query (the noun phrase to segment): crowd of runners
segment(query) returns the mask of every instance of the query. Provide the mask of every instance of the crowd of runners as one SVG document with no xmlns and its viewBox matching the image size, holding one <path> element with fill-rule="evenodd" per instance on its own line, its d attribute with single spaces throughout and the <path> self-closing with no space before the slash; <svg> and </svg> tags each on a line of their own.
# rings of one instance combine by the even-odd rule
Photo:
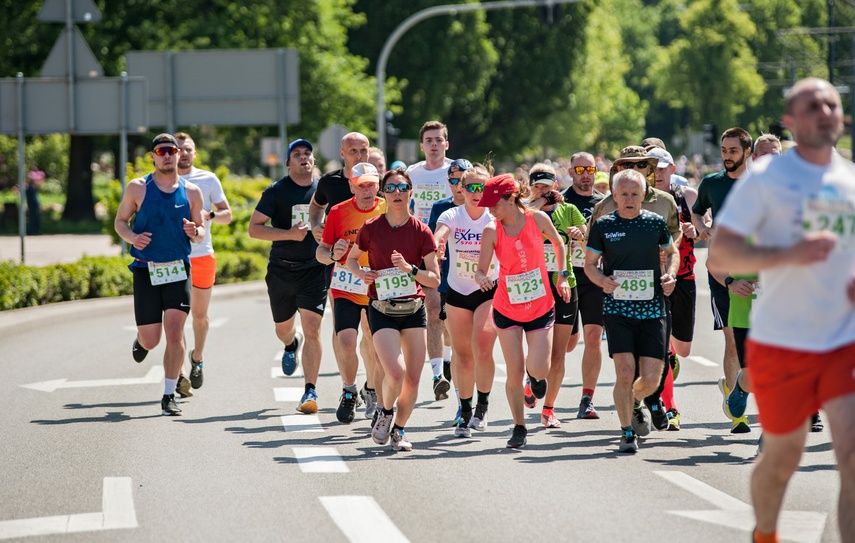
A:
<svg viewBox="0 0 855 543">
<path fill-rule="evenodd" d="M 840 533 L 855 535 L 855 167 L 834 150 L 842 129 L 842 109 L 837 91 L 823 79 L 806 79 L 789 90 L 783 122 L 796 142 L 785 154 L 778 138 L 731 127 L 720 136 L 723 170 L 704 177 L 696 189 L 675 173 L 676 163 L 660 138 L 651 137 L 622 149 L 606 173 L 589 151 L 572 155 L 567 172 L 573 183 L 564 191 L 552 163 L 537 163 L 522 174 L 497 174 L 490 163 L 448 158 L 448 130 L 440 121 L 425 122 L 419 134 L 424 160 L 408 167 L 394 162 L 387 171 L 383 154 L 362 133 L 347 133 L 340 144 L 343 167 L 316 179 L 312 142 L 298 138 L 287 147 L 287 174 L 265 190 L 250 220 L 248 236 L 272 242 L 266 280 L 276 334 L 283 346 L 282 371 L 289 376 L 302 364 L 305 389 L 297 411 L 316 414 L 320 402 L 316 389 L 321 357 L 320 323 L 328 302 L 332 306 L 334 354 L 343 383 L 335 418 L 342 423 L 352 423 L 360 406 L 372 421 L 371 440 L 400 452 L 413 449 L 405 428 L 414 409 L 424 362 L 430 362 L 434 399 L 457 401 L 453 435 L 465 438 L 487 428 L 495 370 L 493 351 L 498 338 L 506 368 L 505 395 L 514 421 L 507 448 L 526 446 L 526 410 L 540 409 L 541 425 L 557 429 L 556 403 L 578 401 L 577 419 L 596 419 L 603 337 L 616 371 L 613 400 L 619 420 L 617 452 L 633 453 L 651 431 L 680 431 L 680 414 L 673 391 L 682 358 L 691 353 L 696 309 L 695 242 L 709 241 L 708 278 L 715 327 L 724 337 L 722 408 L 734 434 L 752 431 L 745 416 L 748 394 L 755 394 L 763 433 L 761 453 L 751 483 L 758 523 L 754 541 L 776 541 L 777 518 L 787 483 L 798 464 L 808 431 L 822 431 L 821 407 L 832 432 L 841 476 Z M 216 267 L 208 229 L 210 222 L 229 223 L 232 214 L 216 176 L 193 167 L 194 144 L 188 134 L 160 134 L 151 143 L 155 172 L 129 183 L 116 218 L 116 230 L 131 246 L 137 336 L 132 355 L 140 363 L 165 333 L 163 415 L 181 414 L 174 396 L 185 397 L 202 386 L 207 314 Z M 582 341 L 581 398 L 559 398 L 566 357 Z M 187 350 L 183 326 L 192 310 L 195 344 Z M 367 376 L 361 387 L 357 380 L 360 357 Z"/>
</svg>

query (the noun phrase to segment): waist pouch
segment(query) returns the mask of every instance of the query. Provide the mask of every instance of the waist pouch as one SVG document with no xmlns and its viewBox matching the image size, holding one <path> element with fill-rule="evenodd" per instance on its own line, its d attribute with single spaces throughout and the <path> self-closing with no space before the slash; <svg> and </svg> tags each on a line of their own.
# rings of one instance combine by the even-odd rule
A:
<svg viewBox="0 0 855 543">
<path fill-rule="evenodd" d="M 423 298 L 408 298 L 410 299 L 388 300 L 371 300 L 370 303 L 373 308 L 387 316 L 396 317 L 413 315 L 423 307 Z"/>
</svg>

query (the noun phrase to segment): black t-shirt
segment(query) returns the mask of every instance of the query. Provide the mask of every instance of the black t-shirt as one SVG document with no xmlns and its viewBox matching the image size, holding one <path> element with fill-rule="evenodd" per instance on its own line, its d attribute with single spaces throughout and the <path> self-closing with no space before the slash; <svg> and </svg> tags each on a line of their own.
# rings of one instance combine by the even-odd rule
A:
<svg viewBox="0 0 855 543">
<path fill-rule="evenodd" d="M 726 170 L 706 175 L 698 187 L 698 195 L 691 212 L 700 215 L 705 214 L 708 209 L 711 210 L 711 215 L 714 220 L 718 212 L 722 207 L 727 196 L 737 180 L 729 176 Z"/>
<path fill-rule="evenodd" d="M 590 221 L 594 207 L 605 197 L 600 193 L 594 190 L 591 196 L 580 195 L 570 186 L 563 194 L 566 203 L 572 204 L 580 210 L 586 221 Z M 574 266 L 573 271 L 577 280 L 577 284 L 592 284 L 585 272 L 583 267 L 578 267 Z"/>
<path fill-rule="evenodd" d="M 321 206 L 327 206 L 325 211 L 327 215 L 331 208 L 336 205 L 353 197 L 350 187 L 348 178 L 344 176 L 344 169 L 340 169 L 328 173 L 322 176 L 318 182 L 314 198 L 316 203 Z"/>
<path fill-rule="evenodd" d="M 268 187 L 263 193 L 256 207 L 257 211 L 271 218 L 271 223 L 274 228 L 291 229 L 294 213 L 293 206 L 303 205 L 307 207 L 316 191 L 319 182 L 314 179 L 311 185 L 303 187 L 296 183 L 287 175 Z M 302 268 L 321 265 L 315 258 L 317 243 L 311 233 L 307 231 L 305 238 L 301 241 L 286 240 L 273 242 L 270 254 L 270 262 L 277 263 L 293 268 Z"/>
</svg>

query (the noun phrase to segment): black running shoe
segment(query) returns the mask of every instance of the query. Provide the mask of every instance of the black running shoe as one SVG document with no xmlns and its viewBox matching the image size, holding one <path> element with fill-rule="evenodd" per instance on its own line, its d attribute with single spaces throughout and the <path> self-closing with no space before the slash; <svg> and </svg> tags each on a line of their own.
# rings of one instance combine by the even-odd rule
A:
<svg viewBox="0 0 855 543">
<path fill-rule="evenodd" d="M 336 412 L 336 416 L 339 422 L 346 423 L 350 423 L 354 420 L 356 407 L 356 394 L 346 390 L 344 390 L 340 398 L 340 404 Z"/>
<path fill-rule="evenodd" d="M 177 405 L 175 401 L 174 394 L 164 395 L 161 401 L 162 415 L 167 416 L 176 416 L 181 414 L 181 409 Z"/>
<path fill-rule="evenodd" d="M 532 393 L 536 399 L 543 399 L 547 391 L 547 382 L 545 379 L 539 380 L 533 379 L 535 378 L 530 378 L 530 382 Z"/>
<path fill-rule="evenodd" d="M 664 403 L 661 399 L 656 403 L 650 402 L 645 398 L 645 403 L 647 406 L 650 413 L 652 425 L 656 430 L 661 431 L 668 429 L 669 421 L 667 413 L 664 407 Z"/>
<path fill-rule="evenodd" d="M 203 384 L 204 377 L 203 370 L 203 360 L 195 361 L 193 357 L 194 350 L 191 350 L 188 355 L 191 363 L 190 382 L 193 389 L 199 389 Z"/>
<path fill-rule="evenodd" d="M 507 448 L 511 448 L 516 449 L 524 447 L 526 444 L 527 428 L 523 425 L 515 425 L 513 430 L 512 437 L 508 440 L 507 444 Z"/>
<path fill-rule="evenodd" d="M 824 425 L 819 413 L 817 412 L 811 416 L 811 425 L 810 432 L 822 432 L 824 428 Z"/>
<path fill-rule="evenodd" d="M 194 395 L 191 391 L 191 384 L 189 380 L 182 374 L 181 374 L 178 379 L 176 386 L 176 392 L 181 399 L 191 397 Z"/>
<path fill-rule="evenodd" d="M 132 349 L 132 354 L 134 359 L 137 363 L 141 363 L 146 357 L 149 351 L 143 348 L 139 342 L 137 337 L 135 338 Z"/>
<path fill-rule="evenodd" d="M 443 378 L 443 376 L 438 376 L 433 378 L 433 389 L 435 396 L 436 401 L 448 399 L 448 393 L 451 387 L 449 381 Z"/>
</svg>

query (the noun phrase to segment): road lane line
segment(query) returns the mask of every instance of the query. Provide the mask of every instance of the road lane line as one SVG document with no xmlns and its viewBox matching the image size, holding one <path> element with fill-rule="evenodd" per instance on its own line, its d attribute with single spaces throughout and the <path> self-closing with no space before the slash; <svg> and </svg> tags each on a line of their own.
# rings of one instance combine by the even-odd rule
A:
<svg viewBox="0 0 855 543">
<path fill-rule="evenodd" d="M 348 473 L 350 470 L 342 459 L 337 450 L 333 447 L 294 447 L 293 452 L 300 468 L 303 473 Z"/>
<path fill-rule="evenodd" d="M 301 414 L 299 415 L 284 415 L 280 417 L 283 427 L 286 432 L 324 432 L 324 430 L 317 415 L 309 415 Z"/>
<path fill-rule="evenodd" d="M 653 472 L 674 484 L 701 498 L 720 509 L 730 511 L 751 511 L 751 506 L 727 494 L 680 471 L 655 471 Z"/>
<path fill-rule="evenodd" d="M 709 367 L 718 367 L 719 364 L 708 359 L 700 356 L 691 355 L 686 357 L 685 358 L 693 361 L 701 365 Z"/>
<path fill-rule="evenodd" d="M 373 543 L 380 540 L 386 543 L 409 543 L 408 539 L 394 524 L 376 502 L 373 497 L 365 496 L 321 496 L 320 500 L 330 516 L 347 539 L 352 543 Z"/>
<path fill-rule="evenodd" d="M 298 402 L 301 400 L 304 393 L 304 387 L 277 387 L 273 389 L 276 402 Z"/>
<path fill-rule="evenodd" d="M 157 365 L 150 368 L 145 376 L 137 378 L 128 378 L 108 379 L 92 380 L 70 381 L 63 379 L 53 380 L 21 385 L 20 387 L 47 392 L 53 392 L 61 388 L 82 388 L 147 384 L 153 384 L 161 382 L 164 377 L 164 370 L 162 365 Z"/>
<path fill-rule="evenodd" d="M 127 528 L 134 528 L 138 526 L 133 500 L 132 481 L 130 477 L 105 477 L 102 504 L 104 515 L 104 529 Z"/>
</svg>

